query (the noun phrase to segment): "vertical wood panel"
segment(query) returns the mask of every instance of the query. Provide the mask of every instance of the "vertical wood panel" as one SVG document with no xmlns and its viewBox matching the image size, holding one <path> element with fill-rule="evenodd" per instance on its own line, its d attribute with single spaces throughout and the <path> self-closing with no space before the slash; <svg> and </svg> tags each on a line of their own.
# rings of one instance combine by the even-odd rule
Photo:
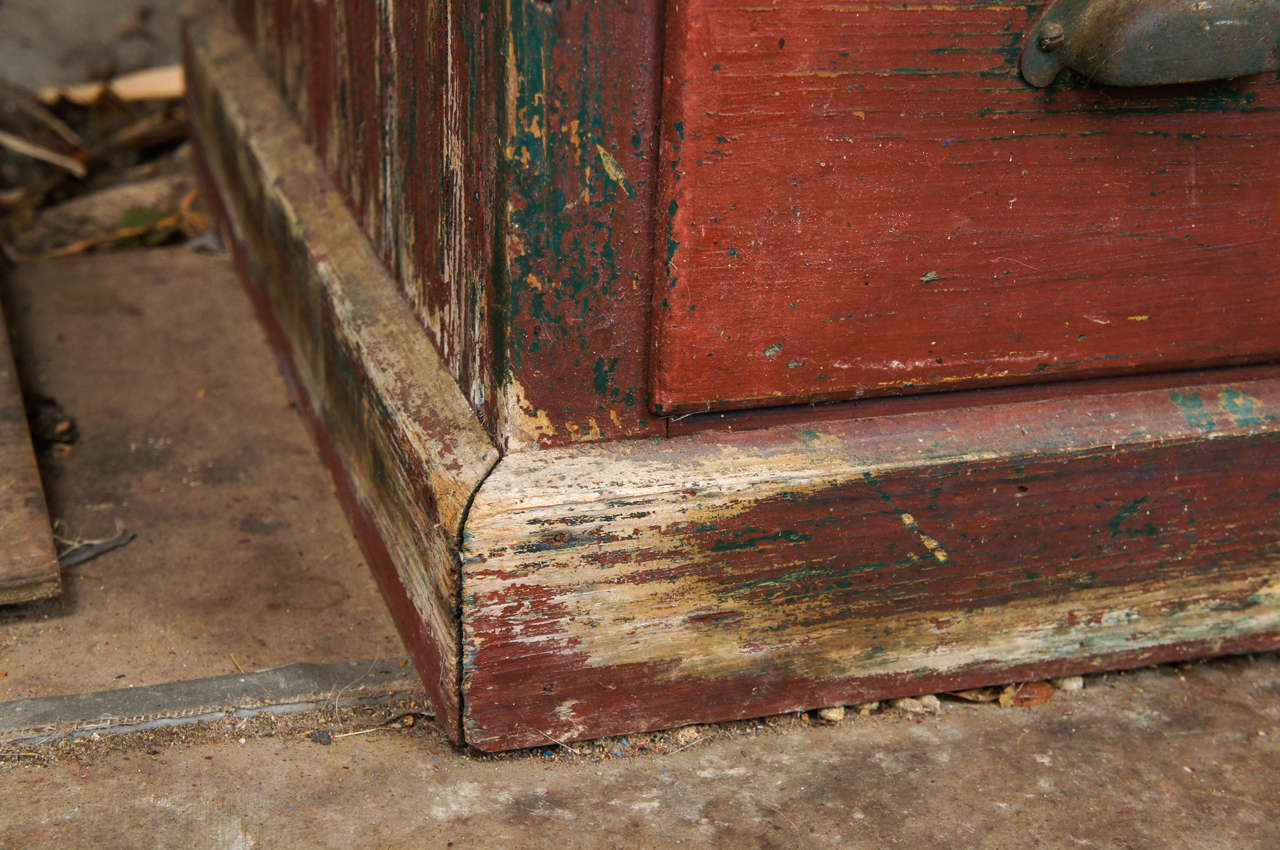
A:
<svg viewBox="0 0 1280 850">
<path fill-rule="evenodd" d="M 498 30 L 502 17 L 489 2 L 374 0 L 256 0 L 237 0 L 237 18 L 256 44 L 258 57 L 306 129 L 311 144 L 329 168 L 354 214 L 459 382 L 478 410 L 492 412 L 489 325 L 495 197 L 499 187 L 493 163 L 499 144 L 496 121 L 502 84 L 502 44 Z"/>
<path fill-rule="evenodd" d="M 651 287 L 658 83 L 662 0 L 569 3 L 510 0 L 504 167 L 509 174 L 502 281 L 498 372 L 504 377 L 496 403 L 501 432 L 508 448 L 662 433 L 663 421 L 650 415 L 645 404 L 649 294 Z"/>
</svg>

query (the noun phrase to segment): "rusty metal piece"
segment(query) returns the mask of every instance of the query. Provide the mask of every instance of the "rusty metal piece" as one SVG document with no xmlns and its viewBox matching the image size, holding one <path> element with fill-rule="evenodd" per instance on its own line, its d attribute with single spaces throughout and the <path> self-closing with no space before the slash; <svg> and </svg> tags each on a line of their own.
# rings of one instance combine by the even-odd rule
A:
<svg viewBox="0 0 1280 850">
<path fill-rule="evenodd" d="M 1093 82 L 1121 86 L 1144 86 L 1186 83 L 1235 78 L 1280 68 L 1280 0 L 1056 0 L 1028 34 L 1020 60 L 1023 78 L 1034 87 L 1048 87 L 1063 68 L 1070 68 Z"/>
</svg>

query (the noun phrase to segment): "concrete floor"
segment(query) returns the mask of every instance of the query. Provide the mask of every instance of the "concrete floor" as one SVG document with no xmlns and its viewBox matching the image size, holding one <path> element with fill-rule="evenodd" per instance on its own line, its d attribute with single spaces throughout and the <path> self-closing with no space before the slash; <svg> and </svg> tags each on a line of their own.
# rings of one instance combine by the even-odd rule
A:
<svg viewBox="0 0 1280 850">
<path fill-rule="evenodd" d="M 1274 656 L 1094 678 L 1083 693 L 1060 696 L 1032 710 L 947 702 L 941 716 L 914 719 L 894 712 L 813 729 L 796 720 L 788 732 L 739 726 L 675 754 L 644 756 L 619 743 L 622 758 L 580 759 L 561 750 L 506 759 L 475 758 L 450 749 L 430 728 L 374 732 L 321 746 L 299 733 L 204 743 L 65 755 L 45 766 L 16 766 L 0 772 L 0 846 L 11 847 L 580 847 L 915 847 L 1272 848 L 1280 846 L 1280 715 L 1280 673 Z"/>
<path fill-rule="evenodd" d="M 178 61 L 177 16 L 182 0 L 0 0 L 0 80 L 31 88 L 77 83 Z"/>
<path fill-rule="evenodd" d="M 65 595 L 45 603 L 0 612 L 0 701 L 196 678 L 299 661 L 327 662 L 403 654 L 388 614 L 345 522 L 328 477 L 287 394 L 264 336 L 226 260 L 179 249 L 85 257 L 23 266 L 7 282 L 4 293 L 19 373 L 27 389 L 55 398 L 77 422 L 81 436 L 69 456 L 45 451 L 39 457 L 51 516 L 67 537 L 101 539 L 123 527 L 139 535 L 130 545 L 65 573 Z"/>
<path fill-rule="evenodd" d="M 201 726 L 0 749 L 0 847 L 313 847 L 508 846 L 949 847 L 1280 847 L 1280 658 L 1262 654 L 1088 678 L 1086 688 L 1028 709 L 945 700 L 937 717 L 891 710 L 827 726 L 801 715 L 520 753 L 490 758 L 454 750 L 425 718 L 408 729 L 388 718 L 425 709 L 420 702 L 280 717 L 230 718 Z M 226 259 L 168 249 L 25 265 L 2 286 L 23 379 L 76 416 L 82 436 L 69 456 L 41 455 L 52 513 L 78 536 L 107 536 L 122 522 L 139 540 L 71 572 L 63 600 L 0 611 L 0 700 L 191 679 L 296 661 L 356 660 L 401 652 L 373 586 Z M 313 739 L 315 731 L 335 733 L 327 747 Z"/>
</svg>

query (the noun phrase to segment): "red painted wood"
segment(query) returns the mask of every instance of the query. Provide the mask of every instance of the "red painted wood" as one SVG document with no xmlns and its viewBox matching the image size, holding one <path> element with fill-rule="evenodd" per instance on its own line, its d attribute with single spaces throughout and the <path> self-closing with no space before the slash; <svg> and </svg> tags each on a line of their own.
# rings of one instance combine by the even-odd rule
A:
<svg viewBox="0 0 1280 850">
<path fill-rule="evenodd" d="M 374 4 L 357 0 L 237 0 L 259 57 L 306 129 L 350 205 L 478 413 L 499 440 L 529 441 L 506 417 L 513 396 L 543 427 L 535 438 L 542 445 L 661 434 L 666 423 L 648 410 L 647 342 L 650 320 L 663 1 L 548 4 L 540 0 L 503 3 L 442 0 Z"/>
<path fill-rule="evenodd" d="M 1280 355 L 1280 279 L 1276 270 L 1280 181 L 1274 158 L 1280 131 L 1280 81 L 1273 77 L 1150 91 L 1097 89 L 1072 78 L 1042 92 L 1024 85 L 1015 66 L 1022 36 L 1041 6 L 1003 0 L 915 5 L 879 0 L 849 6 L 818 0 L 672 0 L 668 8 L 661 214 L 668 218 L 656 247 L 659 267 L 652 401 L 666 413 L 1271 360 Z"/>
<path fill-rule="evenodd" d="M 1280 365 L 1260 365 L 1154 374 L 1133 375 L 1043 384 L 1032 384 L 891 397 L 880 397 L 815 405 L 792 405 L 763 409 L 742 409 L 676 417 L 670 420 L 668 436 L 673 437 L 717 431 L 732 432 L 757 430 L 787 425 L 848 421 L 909 414 L 1047 400 L 1091 404 L 1100 396 L 1115 396 L 1155 389 L 1182 390 L 1221 382 L 1227 374 L 1240 381 L 1280 380 Z"/>
<path fill-rule="evenodd" d="M 460 564 L 451 548 L 430 565 L 463 583 L 438 595 L 464 625 L 465 645 L 431 634 L 394 571 L 370 510 L 432 504 L 402 446 L 377 442 L 354 404 L 311 425 L 335 470 L 339 437 L 401 466 L 381 480 L 415 482 L 412 492 L 379 488 L 363 507 L 338 474 L 347 508 L 451 735 L 488 749 L 736 717 L 1226 651 L 1275 647 L 1273 581 L 1278 549 L 1277 381 L 1266 365 L 1231 372 L 1254 386 L 1201 392 L 1211 378 L 1143 376 L 840 403 L 816 414 L 806 407 L 674 422 L 689 438 L 537 451 L 574 440 L 662 433 L 663 423 L 623 397 L 645 381 L 654 244 L 674 287 L 658 293 L 657 403 L 682 410 L 1152 370 L 1271 356 L 1277 329 L 1270 216 L 1279 197 L 1264 168 L 1245 176 L 1240 150 L 1258 167 L 1274 137 L 1275 83 L 1263 80 L 1152 95 L 1071 89 L 1029 92 L 1012 75 L 1017 36 L 1035 10 L 1009 3 L 845 6 L 788 0 L 747 11 L 722 0 L 671 0 L 669 98 L 668 151 L 657 157 L 655 75 L 663 1 L 374 4 L 391 19 L 354 0 L 256 0 L 252 25 L 258 55 L 285 93 L 460 383 L 491 427 L 504 415 L 491 391 L 516 385 L 552 431 L 502 462 L 539 464 L 571 484 L 541 515 L 515 493 L 481 548 L 474 503 Z M 1059 645 L 1041 661 L 1014 664 L 996 652 L 966 666 L 873 676 L 851 663 L 828 675 L 804 667 L 818 650 L 872 663 L 881 643 L 940 648 L 950 622 L 983 615 L 1006 637 L 1037 623 L 1060 633 L 1124 613 L 1132 604 L 1154 631 L 1186 609 L 1209 608 L 1201 627 L 1132 649 L 1153 632 Z M 245 277 L 276 282 L 265 321 L 282 349 L 280 328 L 314 328 L 322 341 L 332 316 L 311 314 L 288 245 L 301 231 L 261 200 L 271 194 L 254 173 L 239 176 L 236 212 L 258 243 L 234 246 Z M 802 441 L 847 462 L 830 474 L 796 474 L 757 500 L 734 496 L 732 464 L 785 455 Z M 554 464 L 586 451 L 618 477 L 591 494 Z M 205 150 L 217 170 L 236 173 L 243 148 L 206 115 Z M 627 493 L 655 467 L 676 475 L 711 458 L 726 462 L 674 489 Z M 700 645 L 729 634 L 738 644 L 720 673 L 690 673 Z M 815 362 L 848 355 L 862 377 L 842 389 L 826 389 Z M 393 407 L 358 371 L 332 369 L 343 389 Z M 659 163 L 669 180 L 659 210 L 676 201 L 668 235 L 649 194 Z M 643 632 L 661 617 L 684 641 L 663 654 Z M 1108 439 L 1072 443 L 1061 435 L 1099 423 Z M 934 365 L 896 368 L 924 341 Z M 297 198 L 322 181 L 318 169 L 287 187 Z M 1015 435 L 1013 448 L 989 452 L 992 434 Z M 830 255 L 813 263 L 809 235 Z M 692 522 L 703 500 L 721 509 Z M 504 570 L 503 586 L 476 587 Z M 428 515 L 421 538 L 440 532 Z"/>
<path fill-rule="evenodd" d="M 708 433 L 662 443 L 654 463 L 676 465 L 682 452 L 695 464 L 700 451 L 767 456 L 797 437 L 826 442 L 837 455 L 852 446 L 869 470 L 835 485 L 824 479 L 801 480 L 773 499 L 737 502 L 724 516 L 654 524 L 656 498 L 649 492 L 577 502 L 556 522 L 539 522 L 535 533 L 463 555 L 467 577 L 506 579 L 496 590 L 466 598 L 465 717 L 467 740 L 485 750 L 545 744 L 547 734 L 559 740 L 759 715 L 1156 662 L 1180 657 L 1276 647 L 1273 613 L 1250 622 L 1267 605 L 1280 553 L 1280 434 L 1274 426 L 1280 382 L 1270 379 L 1230 385 L 1125 393 L 1101 399 L 1074 398 L 801 425 L 730 435 Z M 1014 664 L 997 652 L 948 671 L 930 663 L 893 675 L 867 674 L 885 654 L 968 648 L 948 631 L 977 617 L 995 644 L 1042 641 L 1037 662 Z M 1194 639 L 1153 639 L 1177 613 L 1206 604 L 1217 615 L 1216 625 Z M 1026 433 L 1025 452 L 955 461 L 956 444 L 982 449 L 992 434 Z M 794 668 L 833 652 L 847 665 L 844 675 L 800 675 Z M 874 463 L 919 443 L 939 458 L 932 463 Z M 687 675 L 708 657 L 734 659 L 719 676 Z M 688 510 L 716 497 L 719 481 L 686 491 Z M 1129 616 L 1132 632 L 1103 638 L 1091 628 Z M 631 643 L 648 655 L 643 663 L 612 660 Z M 635 536 L 619 535 L 618 516 L 635 517 Z M 681 632 L 680 650 L 659 640 L 669 629 Z M 1094 427 L 1113 433 L 1115 444 L 1098 447 Z M 922 545 L 912 530 L 925 529 L 935 546 Z M 1188 440 L 1187 428 L 1216 437 Z M 728 634 L 739 650 L 722 651 Z"/>
<path fill-rule="evenodd" d="M 551 431 L 538 436 L 540 446 L 613 438 L 661 435 L 666 424 L 647 409 L 647 343 L 653 274 L 654 200 L 656 192 L 662 0 L 548 3 L 543 0 L 516 0 L 509 4 L 510 67 L 503 168 L 507 177 L 505 238 L 495 310 L 504 344 L 495 349 L 496 365 L 507 382 L 518 387 L 530 408 L 543 412 Z"/>
</svg>

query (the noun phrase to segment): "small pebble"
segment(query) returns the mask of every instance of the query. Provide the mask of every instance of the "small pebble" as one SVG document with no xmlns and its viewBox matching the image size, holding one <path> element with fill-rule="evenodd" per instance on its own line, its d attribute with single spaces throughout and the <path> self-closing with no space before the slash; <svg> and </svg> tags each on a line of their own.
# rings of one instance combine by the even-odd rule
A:
<svg viewBox="0 0 1280 850">
<path fill-rule="evenodd" d="M 833 706 L 820 709 L 817 712 L 817 718 L 826 723 L 835 724 L 841 722 L 844 718 L 846 711 L 845 706 Z"/>
<path fill-rule="evenodd" d="M 867 716 L 878 709 L 881 704 L 877 701 L 873 701 L 860 704 L 856 706 L 858 714 L 862 716 Z"/>
<path fill-rule="evenodd" d="M 1051 682 L 1058 690 L 1069 692 L 1084 690 L 1084 682 L 1082 676 L 1069 676 L 1052 679 Z"/>
<path fill-rule="evenodd" d="M 941 712 L 942 707 L 939 699 L 936 695 L 930 694 L 919 698 L 920 703 L 926 712 L 933 714 L 937 714 Z"/>
<path fill-rule="evenodd" d="M 927 712 L 924 706 L 919 699 L 907 697 L 894 699 L 890 702 L 891 706 L 896 709 L 911 714 L 921 714 Z"/>
<path fill-rule="evenodd" d="M 319 730 L 312 733 L 310 737 L 316 743 L 327 746 L 333 744 L 333 738 L 331 733 L 326 730 Z"/>
</svg>

